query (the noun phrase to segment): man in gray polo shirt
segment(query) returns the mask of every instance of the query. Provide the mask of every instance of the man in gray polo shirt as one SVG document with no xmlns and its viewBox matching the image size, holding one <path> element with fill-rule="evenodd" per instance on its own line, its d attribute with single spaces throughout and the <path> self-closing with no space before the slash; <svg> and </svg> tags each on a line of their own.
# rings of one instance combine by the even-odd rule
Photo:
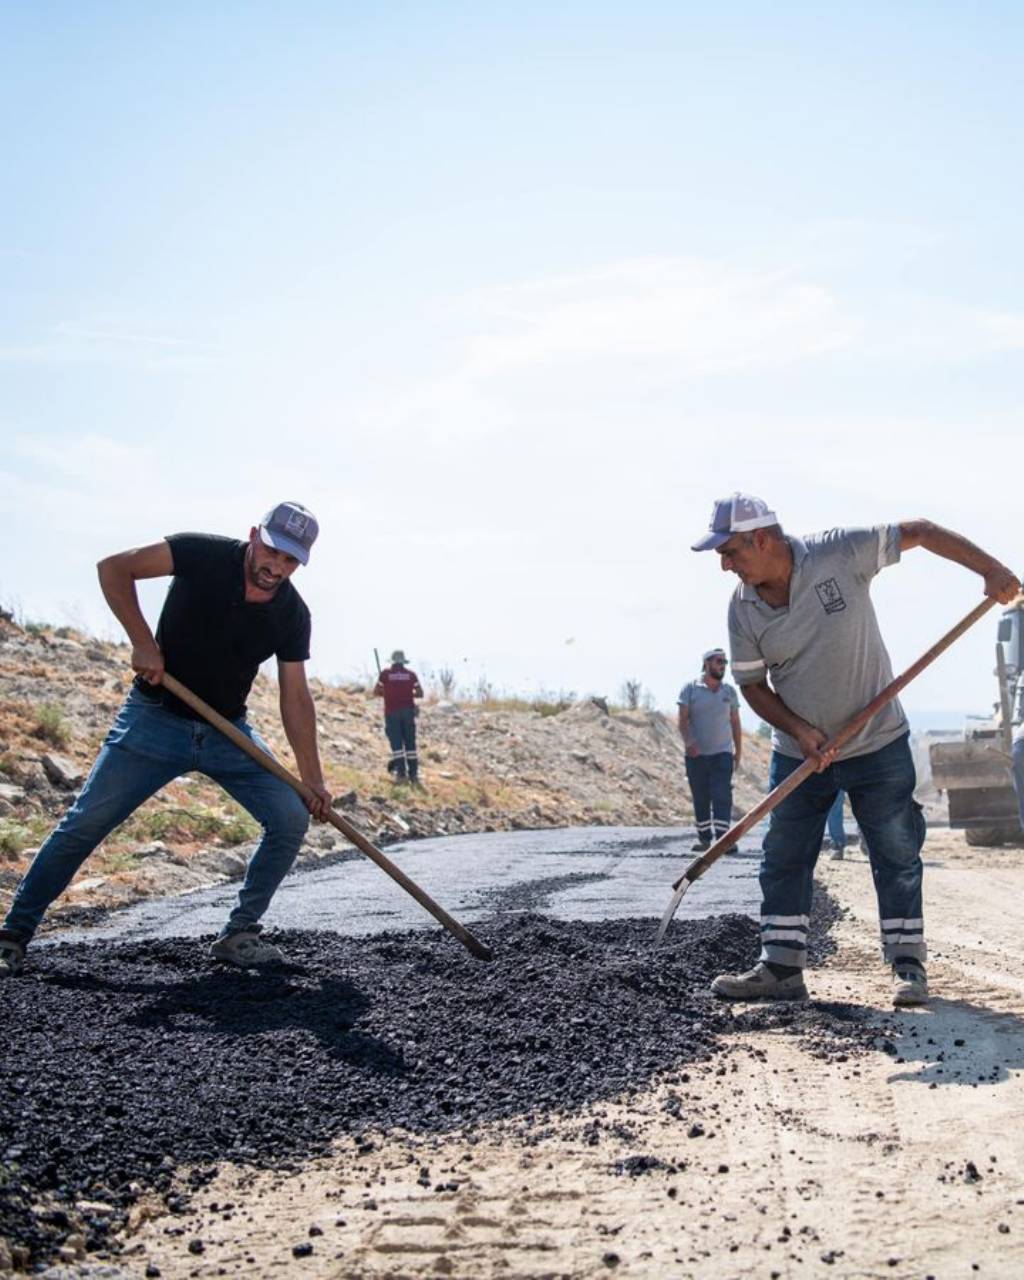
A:
<svg viewBox="0 0 1024 1280">
<path fill-rule="evenodd" d="M 807 995 L 803 974 L 815 862 L 819 853 L 828 812 L 840 788 L 848 793 L 855 818 L 866 840 L 879 906 L 883 960 L 893 969 L 893 1001 L 899 1007 L 927 1001 L 921 856 L 926 824 L 913 796 L 916 779 L 908 742 L 908 722 L 897 700 L 890 703 L 838 753 L 822 751 L 829 739 L 892 680 L 892 670 L 869 595 L 870 581 L 882 569 L 898 562 L 902 553 L 920 545 L 981 575 L 986 595 L 1007 604 L 1021 588 L 1012 571 L 960 535 L 921 519 L 867 528 L 834 529 L 804 538 L 786 536 L 775 515 L 761 499 L 738 493 L 714 503 L 710 530 L 692 549 L 717 551 L 723 569 L 740 577 L 728 612 L 734 676 L 753 712 L 774 727 L 770 787 L 775 788 L 806 758 L 814 758 L 818 769 L 773 811 L 764 843 L 760 876 L 762 947 L 760 962 L 747 974 L 718 976 L 711 987 L 717 996 L 734 999 L 802 999 Z"/>
<path fill-rule="evenodd" d="M 694 807 L 697 840 L 693 851 L 705 851 L 713 841 L 726 833 L 731 823 L 733 770 L 739 764 L 742 747 L 742 735 L 738 697 L 733 686 L 724 682 L 727 659 L 724 649 L 716 648 L 703 653 L 701 676 L 683 686 L 678 699 L 678 725 L 686 750 L 685 766 Z"/>
</svg>

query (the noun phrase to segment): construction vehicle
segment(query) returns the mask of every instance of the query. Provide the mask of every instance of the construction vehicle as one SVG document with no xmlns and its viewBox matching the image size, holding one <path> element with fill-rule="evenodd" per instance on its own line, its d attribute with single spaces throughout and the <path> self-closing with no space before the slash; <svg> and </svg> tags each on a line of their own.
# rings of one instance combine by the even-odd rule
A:
<svg viewBox="0 0 1024 1280">
<path fill-rule="evenodd" d="M 969 717 L 960 740 L 934 743 L 929 750 L 933 785 L 948 795 L 949 827 L 964 829 L 968 845 L 991 846 L 1024 840 L 1011 773 L 1013 733 L 1024 720 L 1024 596 L 1019 596 L 1000 616 L 995 654 L 998 697 L 992 717 Z"/>
</svg>

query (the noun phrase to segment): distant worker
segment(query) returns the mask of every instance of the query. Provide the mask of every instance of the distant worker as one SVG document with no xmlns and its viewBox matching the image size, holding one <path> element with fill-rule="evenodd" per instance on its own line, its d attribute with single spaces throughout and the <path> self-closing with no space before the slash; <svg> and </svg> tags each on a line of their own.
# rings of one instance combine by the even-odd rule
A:
<svg viewBox="0 0 1024 1280">
<path fill-rule="evenodd" d="M 416 700 L 424 695 L 417 674 L 406 666 L 406 655 L 398 648 L 391 655 L 391 666 L 380 672 L 378 681 L 373 691 L 374 695 L 384 699 L 385 730 L 391 749 L 388 771 L 400 782 L 408 781 L 418 786 L 418 759 L 416 743 Z"/>
<path fill-rule="evenodd" d="M 762 851 L 761 960 L 751 972 L 716 977 L 712 992 L 729 999 L 804 999 L 807 993 L 803 978 L 815 863 L 820 851 L 827 816 L 840 789 L 845 790 L 866 844 L 879 905 L 882 953 L 893 974 L 893 1002 L 897 1007 L 924 1004 L 928 997 L 922 896 L 924 817 L 914 800 L 915 772 L 908 741 L 910 726 L 897 700 L 889 703 L 838 752 L 821 750 L 831 737 L 893 680 L 892 669 L 869 595 L 871 579 L 882 569 L 898 562 L 902 553 L 918 546 L 980 574 L 986 596 L 1007 604 L 1021 588 L 1011 570 L 960 535 L 922 519 L 862 528 L 838 528 L 804 538 L 788 536 L 762 499 L 738 493 L 715 502 L 709 532 L 692 547 L 697 551 L 716 550 L 723 570 L 740 578 L 728 612 L 733 674 L 753 712 L 774 727 L 770 787 L 775 788 L 807 758 L 817 769 L 772 812 Z"/>
<path fill-rule="evenodd" d="M 1020 826 L 1024 833 L 1024 722 L 1015 731 L 1012 748 L 1012 772 L 1013 784 L 1018 803 Z"/>
<path fill-rule="evenodd" d="M 727 831 L 731 824 L 733 771 L 739 766 L 742 749 L 742 731 L 739 714 L 739 702 L 735 687 L 723 681 L 728 661 L 724 649 L 715 648 L 703 653 L 701 676 L 683 686 L 678 699 L 678 726 L 686 749 L 685 768 L 693 802 L 697 835 L 693 851 L 704 851 Z"/>
</svg>

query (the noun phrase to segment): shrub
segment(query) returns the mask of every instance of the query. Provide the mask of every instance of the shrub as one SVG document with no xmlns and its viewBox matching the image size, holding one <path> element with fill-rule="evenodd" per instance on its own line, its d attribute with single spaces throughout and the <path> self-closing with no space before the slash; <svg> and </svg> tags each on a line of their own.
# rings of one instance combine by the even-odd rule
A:
<svg viewBox="0 0 1024 1280">
<path fill-rule="evenodd" d="M 640 680 L 632 677 L 624 679 L 621 692 L 622 703 L 627 710 L 635 710 L 639 708 L 643 691 L 643 686 Z"/>
<path fill-rule="evenodd" d="M 219 839 L 229 844 L 239 844 L 254 840 L 259 833 L 258 824 L 241 809 L 230 811 L 226 814 L 215 809 L 199 805 L 186 806 L 166 806 L 139 814 L 125 827 L 125 835 L 135 838 L 164 840 L 171 839 L 198 841 Z"/>
<path fill-rule="evenodd" d="M 48 820 L 44 818 L 31 819 L 27 823 L 8 818 L 0 819 L 0 856 L 11 859 L 15 858 L 26 849 L 38 845 L 49 826 Z"/>
<path fill-rule="evenodd" d="M 35 735 L 54 746 L 61 747 L 66 746 L 71 736 L 65 715 L 61 707 L 54 703 L 42 703 L 35 711 L 36 724 Z"/>
</svg>

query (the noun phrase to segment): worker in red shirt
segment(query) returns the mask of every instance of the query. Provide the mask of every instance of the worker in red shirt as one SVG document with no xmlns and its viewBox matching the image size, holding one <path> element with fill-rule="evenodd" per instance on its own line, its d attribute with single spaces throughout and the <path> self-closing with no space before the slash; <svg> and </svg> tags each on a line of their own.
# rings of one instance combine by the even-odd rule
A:
<svg viewBox="0 0 1024 1280">
<path fill-rule="evenodd" d="M 385 730 L 391 749 L 388 770 L 399 783 L 407 779 L 414 785 L 418 785 L 418 759 L 416 745 L 416 709 L 414 700 L 423 696 L 423 691 L 416 673 L 407 667 L 405 653 L 399 649 L 391 654 L 391 666 L 381 671 L 373 694 L 384 699 Z"/>
</svg>

